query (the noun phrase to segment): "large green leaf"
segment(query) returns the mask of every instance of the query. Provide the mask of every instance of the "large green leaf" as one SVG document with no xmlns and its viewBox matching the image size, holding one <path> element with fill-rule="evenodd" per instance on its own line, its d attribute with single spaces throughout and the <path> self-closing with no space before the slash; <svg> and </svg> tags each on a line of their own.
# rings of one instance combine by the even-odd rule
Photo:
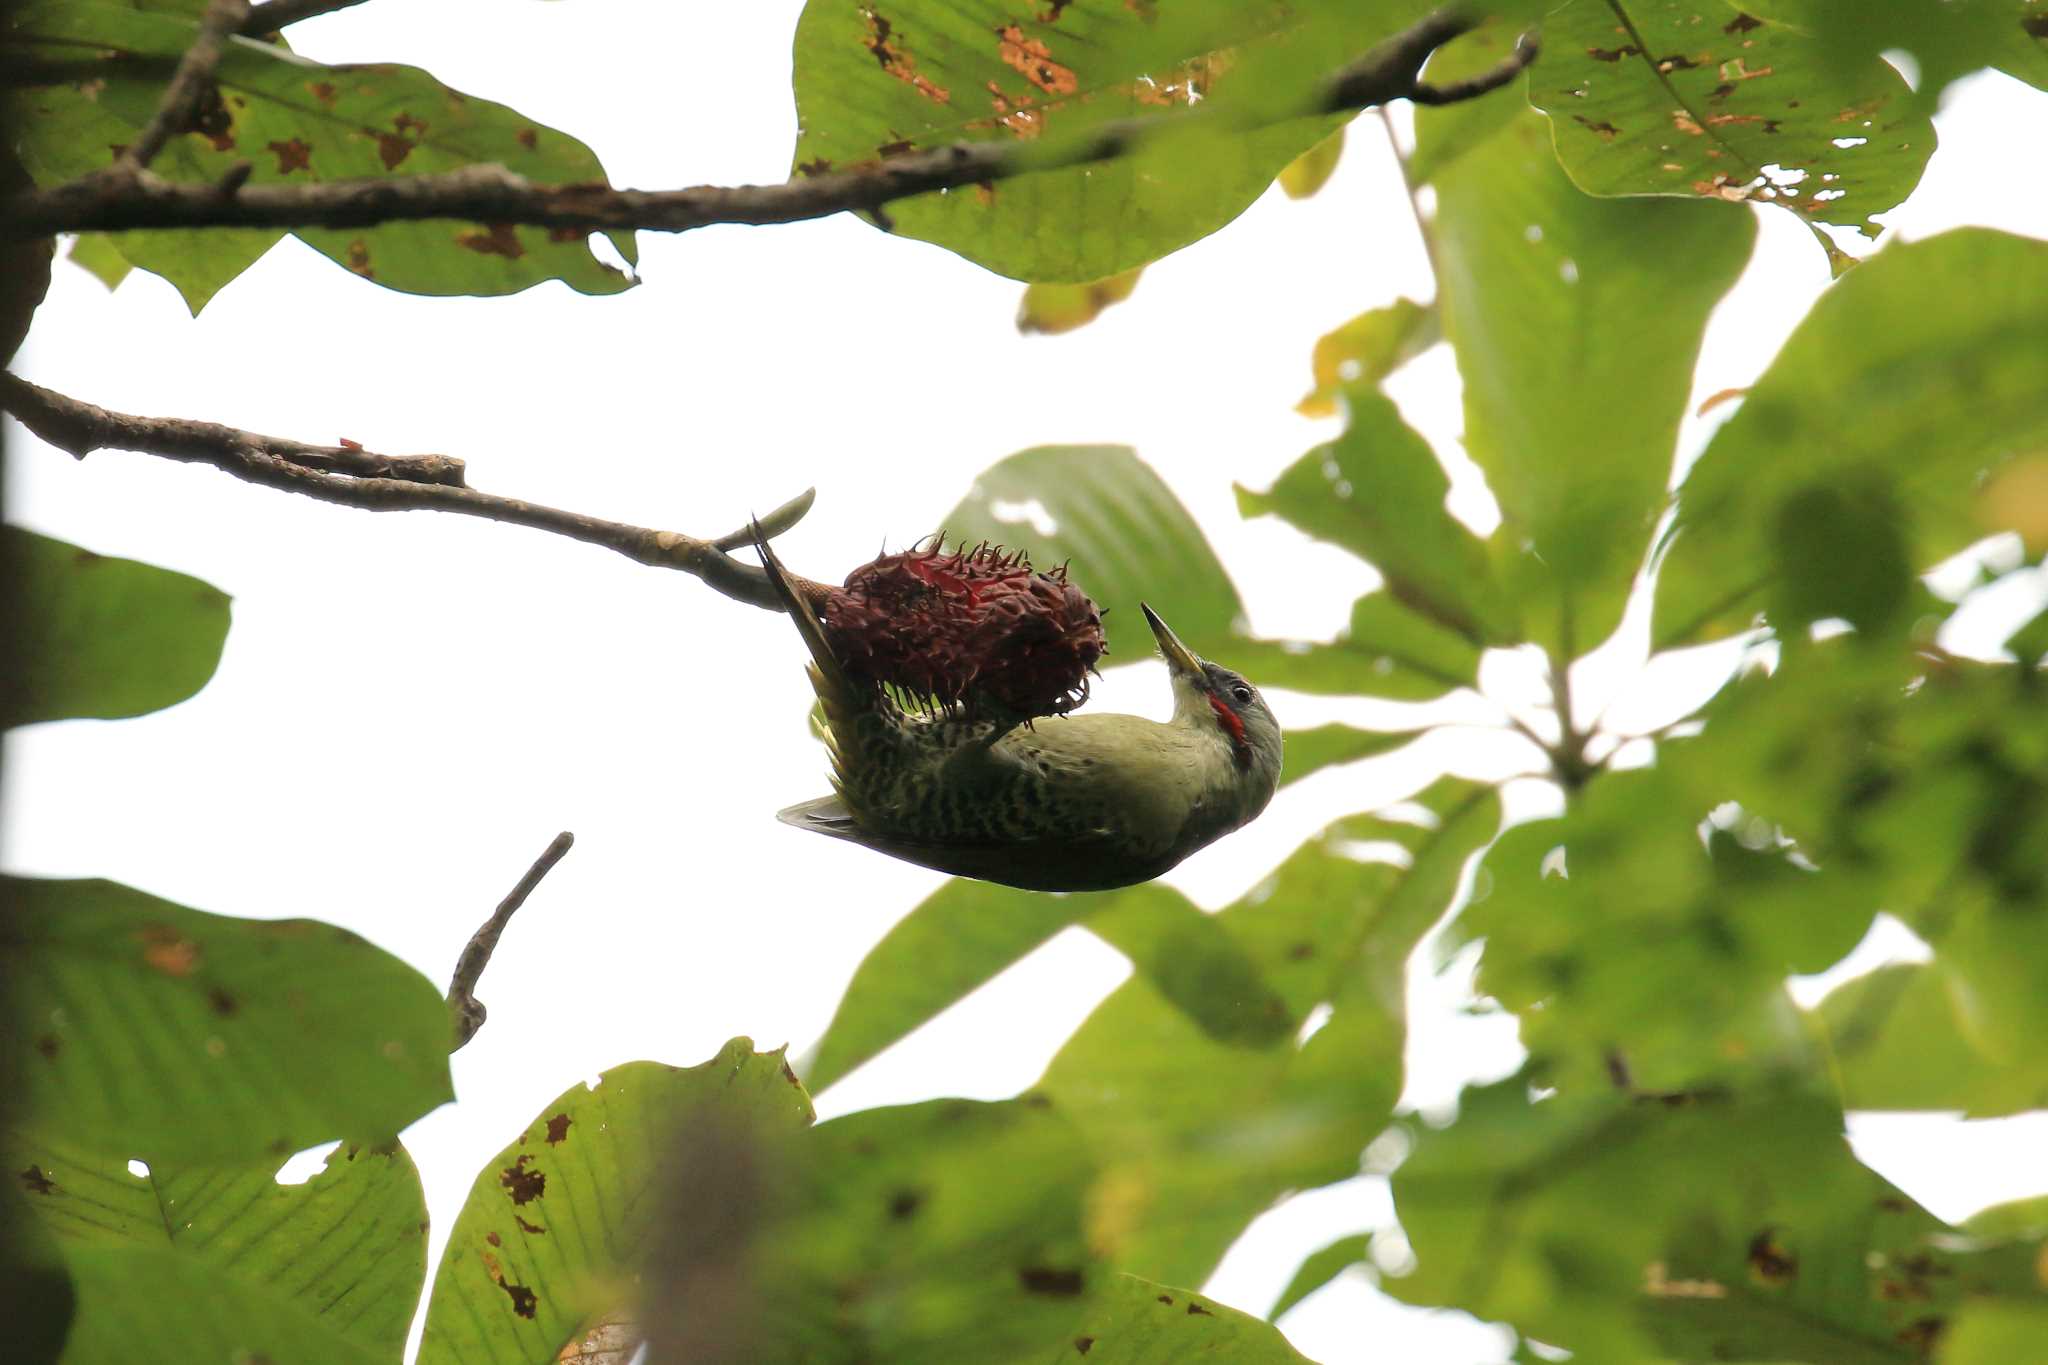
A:
<svg viewBox="0 0 2048 1365">
<path fill-rule="evenodd" d="M 90 1136 L 95 1148 L 122 1157 L 188 1162 L 244 1159 L 299 1150 L 335 1138 L 380 1141 L 452 1096 L 448 1071 L 449 1021 L 441 993 L 414 969 L 342 928 L 309 920 L 251 921 L 201 913 L 108 881 L 0 879 L 10 905 L 0 924 L 0 970 L 12 977 L 1 1033 L 27 1052 L 14 1064 L 21 1078 L 18 1117 L 48 1132 Z"/>
<path fill-rule="evenodd" d="M 197 578 L 130 560 L 107 557 L 15 527 L 0 528 L 0 558 L 21 607 L 22 633 L 15 643 L 14 672 L 0 687 L 0 728 L 59 718 L 133 716 L 173 705 L 193 695 L 211 678 L 219 662 L 229 622 L 229 597 Z"/>
<path fill-rule="evenodd" d="M 1333 723 L 1287 733 L 1285 763 L 1281 783 L 1283 788 L 1328 766 L 1344 764 L 1388 752 L 1413 740 L 1421 731 L 1386 732 L 1365 730 Z"/>
<path fill-rule="evenodd" d="M 718 1228 L 732 1211 L 710 1205 L 747 1194 L 741 1173 L 758 1157 L 766 1160 L 812 1120 L 810 1102 L 777 1052 L 760 1054 L 742 1037 L 728 1042 L 715 1059 L 690 1069 L 636 1061 L 605 1071 L 595 1087 L 576 1085 L 550 1104 L 480 1172 L 450 1234 L 432 1289 L 420 1358 L 422 1365 L 453 1361 L 468 1365 L 530 1365 L 615 1329 L 622 1316 L 638 1309 L 634 1285 L 678 1204 L 690 1204 L 691 1225 Z"/>
<path fill-rule="evenodd" d="M 980 189 L 924 196 L 889 206 L 891 230 L 945 246 L 999 273 L 1030 280 L 1091 282 L 1143 264 L 1212 232 L 1238 215 L 1298 156 L 1321 141 L 1340 120 L 1326 117 L 1271 119 L 1305 99 L 1317 80 L 1427 8 L 1410 0 L 1300 4 L 1207 0 L 1162 6 L 1103 0 L 1021 5 L 1004 0 L 897 0 L 875 6 L 811 0 L 798 23 L 795 46 L 795 93 L 801 130 L 793 161 L 799 174 L 874 162 L 902 152 L 962 141 L 1054 145 L 1109 120 L 1203 106 L 1202 131 L 1150 139 L 1110 162 L 1010 179 Z"/>
<path fill-rule="evenodd" d="M 1387 590 L 1396 600 L 1477 646 L 1510 643 L 1516 638 L 1512 610 L 1493 583 L 1484 543 L 1446 510 L 1449 479 L 1427 442 L 1404 421 L 1393 402 L 1364 383 L 1345 388 L 1347 420 L 1343 436 L 1310 450 L 1262 494 L 1238 488 L 1238 507 L 1245 516 L 1278 515 L 1313 537 L 1339 545 L 1374 565 L 1385 577 Z"/>
<path fill-rule="evenodd" d="M 1714 438 L 1682 487 L 1657 586 L 1652 635 L 1662 645 L 1744 630 L 1762 609 L 1798 622 L 1822 612 L 1871 614 L 1896 597 L 1900 567 L 1921 571 L 1987 534 L 2024 525 L 2037 500 L 2024 493 L 2048 456 L 2048 387 L 2038 381 L 2048 369 L 2048 243 L 1974 227 L 1886 248 L 1824 295 Z"/>
<path fill-rule="evenodd" d="M 330 67 L 307 61 L 279 46 L 231 38 L 199 115 L 200 130 L 176 135 L 152 168 L 175 179 L 218 179 L 238 162 L 248 162 L 256 182 L 296 183 L 411 175 L 495 162 L 539 183 L 603 181 L 603 167 L 584 144 L 496 104 L 452 91 L 419 69 L 387 64 Z M 16 17 L 22 51 L 66 67 L 70 82 L 23 88 L 14 100 L 25 129 L 21 155 L 38 182 L 47 185 L 101 169 L 146 123 L 173 62 L 188 48 L 197 29 L 190 19 L 88 0 L 51 0 Z M 305 229 L 299 236 L 353 272 L 392 288 L 427 294 L 504 294 L 555 278 L 586 294 L 615 293 L 633 281 L 592 254 L 584 234 L 510 225 L 430 221 L 359 229 Z M 171 277 L 194 308 L 263 252 L 280 233 L 210 230 L 203 232 L 117 234 L 116 245 L 129 262 Z M 612 235 L 627 260 L 634 259 L 631 233 Z"/>
<path fill-rule="evenodd" d="M 1345 1236 L 1315 1251 L 1305 1258 L 1267 1314 L 1268 1319 L 1278 1319 L 1303 1300 L 1331 1282 L 1346 1269 L 1366 1261 L 1371 1235 L 1362 1233 Z"/>
<path fill-rule="evenodd" d="M 1437 250 L 1444 325 L 1464 379 L 1465 447 L 1485 472 L 1504 519 L 1494 539 L 1496 581 L 1520 604 L 1523 630 L 1554 653 L 1572 656 L 1594 646 L 1614 628 L 1662 507 L 1699 342 L 1708 314 L 1742 269 L 1756 229 L 1740 206 L 1655 199 L 1611 200 L 1585 196 L 1559 169 L 1544 118 L 1524 113 L 1489 140 L 1437 171 Z M 1417 114 L 1418 148 L 1427 151 L 1437 134 L 1431 109 Z"/>
<path fill-rule="evenodd" d="M 758 1233 L 743 1264 L 755 1297 L 749 1316 L 759 1336 L 741 1358 L 765 1361 L 866 1362 L 1044 1361 L 1053 1345 L 1071 1338 L 1104 1279 L 1085 1229 L 1095 1170 L 1086 1145 L 1059 1109 L 1035 1097 L 995 1104 L 953 1099 L 861 1112 L 820 1125 L 792 1149 L 793 1167 L 776 1209 Z"/>
<path fill-rule="evenodd" d="M 1177 1365 L 1190 1361 L 1215 1361 L 1238 1365 L 1309 1365 L 1278 1330 L 1268 1323 L 1200 1295 L 1129 1275 L 1117 1275 L 1069 1348 L 1050 1357 L 1061 1362 L 1086 1360 L 1088 1365 Z"/>
<path fill-rule="evenodd" d="M 1826 1031 L 1845 1106 L 1860 1110 L 1914 1110 L 1963 1111 L 1967 1116 L 2001 1115 L 2048 1108 L 2048 1061 L 2036 1048 L 2006 1057 L 1987 1054 L 1972 1041 L 1973 1023 L 1966 1012 L 1970 998 L 1967 979 L 1954 982 L 1947 964 L 1894 964 L 1844 983 L 1822 1000 L 1815 1013 Z"/>
<path fill-rule="evenodd" d="M 1707 1094 L 1679 1104 L 1609 1093 L 1532 1099 L 1525 1077 L 1465 1092 L 1457 1121 L 1444 1130 L 1419 1130 L 1415 1150 L 1393 1177 L 1396 1208 L 1417 1260 L 1413 1275 L 1382 1280 L 1384 1289 L 1411 1303 L 1462 1308 L 1589 1359 L 1820 1360 L 1850 1364 L 1923 1361 L 1950 1316 L 1973 1294 L 2037 1294 L 2030 1244 L 1966 1241 L 1852 1159 L 1831 1104 L 1791 1090 Z"/>
<path fill-rule="evenodd" d="M 1909 84 L 1871 48 L 1854 65 L 1840 60 L 1811 28 L 1812 3 L 1764 4 L 1757 13 L 1725 3 L 1703 7 L 1678 0 L 1572 0 L 1545 20 L 1546 59 L 1530 83 L 1531 101 L 1550 115 L 1558 156 L 1579 186 L 1599 195 L 1678 195 L 1779 204 L 1812 223 L 1848 226 L 1874 238 L 1881 229 L 1870 217 L 1896 207 L 1914 188 L 1936 143 L 1932 123 L 1914 104 Z"/>
<path fill-rule="evenodd" d="M 1401 1087 L 1403 965 L 1414 945 L 1446 907 L 1467 856 L 1492 833 L 1499 809 L 1493 793 L 1447 779 L 1419 798 L 1430 823 L 1423 825 L 1360 816 L 1341 821 L 1298 851 L 1266 882 L 1216 916 L 1217 927 L 1233 935 L 1297 1027 L 1319 1003 L 1332 1006 L 1328 1018 L 1304 1045 L 1252 1049 L 1216 1040 L 1142 976 L 1106 998 L 1051 1062 L 1041 1087 L 1090 1136 L 1106 1167 L 1097 1228 L 1118 1267 L 1171 1283 L 1200 1282 L 1249 1220 L 1285 1191 L 1328 1183 L 1355 1173 L 1360 1151 L 1386 1121 Z M 1359 861 L 1360 845 L 1397 845 L 1407 865 Z"/>
<path fill-rule="evenodd" d="M 1745 7 L 1782 24 L 1795 25 L 1809 35 L 1824 61 L 1834 66 L 1837 80 L 1866 69 L 1870 60 L 1888 52 L 1903 54 L 1916 75 L 1911 107 L 1923 112 L 1934 112 L 1951 82 L 1990 66 L 2041 89 L 2048 89 L 2048 24 L 2043 24 L 2038 0 L 1891 0 L 1879 7 L 1852 0 L 1761 0 Z"/>
<path fill-rule="evenodd" d="M 82 1308 L 67 1361 L 159 1358 L 167 1339 L 151 1317 L 161 1306 L 140 1300 L 129 1276 L 191 1286 L 191 1338 L 177 1338 L 179 1351 L 203 1354 L 203 1343 L 220 1342 L 219 1360 L 299 1341 L 318 1349 L 275 1359 L 342 1360 L 396 1359 L 401 1353 L 425 1275 L 426 1210 L 418 1172 L 401 1146 L 347 1147 L 330 1155 L 324 1169 L 302 1184 L 277 1184 L 278 1158 L 233 1165 L 152 1164 L 145 1175 L 132 1174 L 125 1159 L 80 1145 L 77 1136 L 17 1135 L 4 1141 L 8 1171 L 15 1172 L 36 1216 L 57 1241 L 76 1279 Z"/>
</svg>

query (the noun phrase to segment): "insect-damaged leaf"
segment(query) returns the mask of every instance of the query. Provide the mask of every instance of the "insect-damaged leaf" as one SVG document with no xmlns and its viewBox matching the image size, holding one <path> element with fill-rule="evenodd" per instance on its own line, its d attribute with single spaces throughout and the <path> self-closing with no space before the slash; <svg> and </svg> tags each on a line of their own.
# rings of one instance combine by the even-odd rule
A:
<svg viewBox="0 0 2048 1365">
<path fill-rule="evenodd" d="M 219 662 L 229 623 L 229 597 L 194 577 L 130 560 L 108 557 L 15 527 L 0 528 L 0 565 L 21 606 L 15 666 L 0 684 L 0 727 L 79 717 L 112 718 L 132 716 L 171 706 L 193 695 L 211 678 Z"/>
<path fill-rule="evenodd" d="M 1852 64 L 1834 55 L 1803 19 L 1812 4 L 1761 3 L 1754 14 L 1730 5 L 1709 10 L 1678 0 L 1576 0 L 1545 19 L 1545 59 L 1530 78 L 1530 100 L 1550 115 L 1558 156 L 1579 186 L 1598 195 L 1684 195 L 1779 204 L 1814 224 L 1846 225 L 1874 238 L 1879 229 L 1870 216 L 1896 207 L 1916 185 L 1935 144 L 1934 129 L 1903 78 L 1872 49 Z M 1838 267 L 1847 260 L 1816 230 Z"/>
<path fill-rule="evenodd" d="M 30 1210 L 57 1242 L 77 1288 L 79 1305 L 66 1361 L 158 1359 L 171 1330 L 181 1350 L 220 1359 L 255 1358 L 350 1362 L 398 1358 L 425 1278 L 427 1215 L 418 1172 L 403 1148 L 347 1145 L 330 1155 L 323 1170 L 301 1184 L 279 1185 L 277 1156 L 233 1165 L 153 1162 L 144 1174 L 131 1173 L 127 1159 L 80 1145 L 77 1135 L 16 1134 L 0 1142 Z M 181 1302 L 149 1297 L 144 1286 L 177 1289 Z"/>
<path fill-rule="evenodd" d="M 3 1035 L 18 1049 L 19 1118 L 54 1133 L 90 1134 L 96 1148 L 124 1158 L 195 1162 L 287 1154 L 337 1137 L 381 1141 L 451 1096 L 448 1066 L 449 1022 L 441 992 L 415 970 L 343 928 L 307 920 L 253 921 L 206 914 L 107 881 L 0 878 L 11 911 L 0 924 L 0 964 L 11 976 Z"/>
<path fill-rule="evenodd" d="M 713 1060 L 687 1070 L 642 1060 L 610 1069 L 591 1087 L 578 1084 L 553 1101 L 481 1171 L 453 1228 L 434 1280 L 420 1356 L 422 1365 L 518 1365 L 549 1359 L 591 1334 L 638 1339 L 641 1304 L 635 1288 L 666 1225 L 716 1244 L 749 1231 L 761 1189 L 753 1182 L 776 1163 L 780 1146 L 812 1120 L 809 1100 L 777 1052 L 756 1054 L 749 1039 L 731 1040 Z M 680 1278 L 690 1264 L 672 1254 L 658 1273 Z"/>
<path fill-rule="evenodd" d="M 1297 103 L 1316 81 L 1425 11 L 1427 4 L 1210 0 L 1164 5 L 1088 0 L 1021 6 L 994 0 L 886 0 L 866 5 L 810 0 L 796 30 L 795 92 L 802 131 L 793 160 L 797 175 L 875 162 L 900 153 L 964 140 L 1049 145 L 1114 119 L 1185 111 L 1192 106 L 1258 124 Z M 889 206 L 893 231 L 940 244 L 1000 273 L 1027 280 L 1086 282 L 1144 264 L 1225 225 L 1265 191 L 1279 173 L 1343 120 L 1324 116 L 1286 118 L 1238 131 L 1208 131 L 1153 138 L 1113 160 L 916 198 Z"/>
<path fill-rule="evenodd" d="M 176 180 L 216 180 L 246 162 L 252 181 L 285 184 L 414 175 L 494 162 L 539 183 L 603 182 L 604 168 L 585 145 L 502 106 L 449 89 L 419 69 L 389 64 L 324 66 L 263 42 L 232 38 L 190 130 L 174 136 L 151 169 Z M 196 24 L 186 18 L 82 0 L 35 5 L 15 17 L 19 50 L 61 67 L 67 79 L 14 91 L 24 161 L 39 184 L 49 185 L 105 168 L 116 148 L 132 142 L 153 111 L 172 66 L 192 42 Z M 358 229 L 303 229 L 297 235 L 356 274 L 393 288 L 427 294 L 504 294 L 555 278 L 584 293 L 618 293 L 633 281 L 592 254 L 585 234 L 511 225 L 431 221 Z M 282 235 L 273 231 L 211 230 L 114 234 L 115 245 L 132 264 L 166 274 L 195 309 Z M 635 258 L 631 233 L 611 237 L 627 261 Z"/>
</svg>

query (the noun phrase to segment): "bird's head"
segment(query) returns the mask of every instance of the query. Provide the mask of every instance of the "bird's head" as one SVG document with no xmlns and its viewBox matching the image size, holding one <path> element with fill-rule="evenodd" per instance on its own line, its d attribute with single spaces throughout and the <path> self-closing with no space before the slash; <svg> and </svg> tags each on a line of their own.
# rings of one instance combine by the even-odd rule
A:
<svg viewBox="0 0 2048 1365">
<path fill-rule="evenodd" d="M 1236 672 L 1196 656 L 1148 605 L 1140 605 L 1168 666 L 1175 699 L 1175 720 L 1178 724 L 1213 727 L 1227 743 L 1242 781 L 1269 796 L 1278 781 L 1284 749 L 1281 728 L 1256 687 Z"/>
</svg>

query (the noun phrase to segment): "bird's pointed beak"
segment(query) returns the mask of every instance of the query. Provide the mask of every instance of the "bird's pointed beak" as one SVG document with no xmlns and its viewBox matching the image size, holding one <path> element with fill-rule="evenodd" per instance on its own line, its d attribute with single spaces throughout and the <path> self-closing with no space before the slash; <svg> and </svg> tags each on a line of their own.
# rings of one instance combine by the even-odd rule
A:
<svg viewBox="0 0 2048 1365">
<path fill-rule="evenodd" d="M 1202 664 L 1198 657 L 1184 645 L 1160 617 L 1148 605 L 1141 603 L 1141 610 L 1154 634 L 1161 652 L 1172 672 L 1200 679 L 1204 676 Z"/>
</svg>

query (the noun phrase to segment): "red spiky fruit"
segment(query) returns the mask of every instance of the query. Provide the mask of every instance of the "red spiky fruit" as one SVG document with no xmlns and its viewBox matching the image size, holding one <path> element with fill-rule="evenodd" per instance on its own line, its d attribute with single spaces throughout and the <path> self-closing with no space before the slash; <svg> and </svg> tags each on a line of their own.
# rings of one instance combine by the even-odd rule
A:
<svg viewBox="0 0 2048 1365">
<path fill-rule="evenodd" d="M 1064 565 L 1049 572 L 1034 571 L 1025 552 L 983 545 L 946 552 L 939 536 L 902 553 L 885 555 L 850 572 L 842 588 L 827 589 L 820 612 L 828 639 L 850 676 L 895 690 L 923 705 L 1028 718 L 1065 713 L 1087 699 L 1087 677 L 1106 651 L 1099 608 L 1069 579 Z"/>
</svg>

